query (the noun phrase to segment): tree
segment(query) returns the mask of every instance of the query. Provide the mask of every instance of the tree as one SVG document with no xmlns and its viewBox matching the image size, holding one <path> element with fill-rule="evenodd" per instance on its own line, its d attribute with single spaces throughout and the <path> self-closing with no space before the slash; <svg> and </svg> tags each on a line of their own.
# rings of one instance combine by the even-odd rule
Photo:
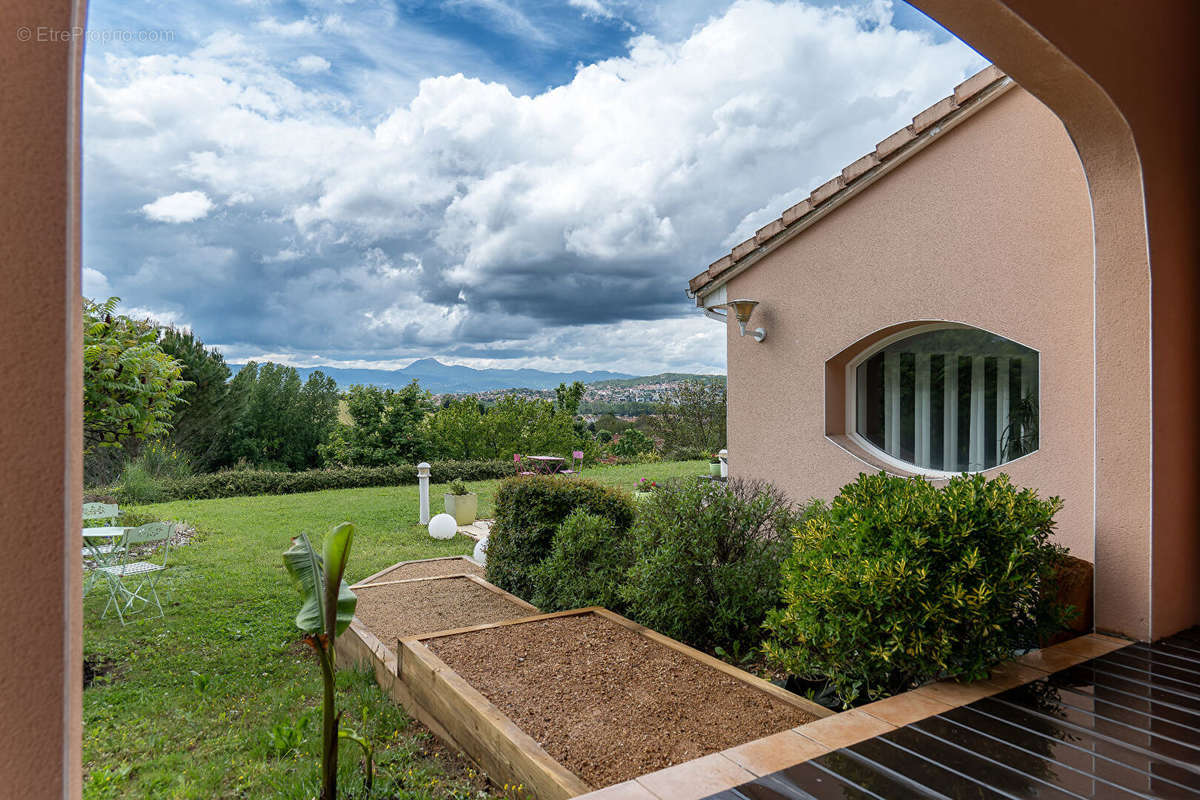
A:
<svg viewBox="0 0 1200 800">
<path fill-rule="evenodd" d="M 726 388 L 723 382 L 713 380 L 685 380 L 666 392 L 654 418 L 654 433 L 663 440 L 664 449 L 669 452 L 684 449 L 697 449 L 712 453 L 724 447 L 726 440 Z"/>
<path fill-rule="evenodd" d="M 557 409 L 572 417 L 576 416 L 586 388 L 582 382 L 576 381 L 569 386 L 562 382 L 555 390 L 555 405 Z"/>
<path fill-rule="evenodd" d="M 230 384 L 230 392 L 241 409 L 231 428 L 229 453 L 233 461 L 242 460 L 258 466 L 276 466 L 296 470 L 318 467 L 322 461 L 317 448 L 327 441 L 336 423 L 339 398 L 335 381 L 320 371 L 314 371 L 303 384 L 295 367 L 267 362 L 260 366 L 254 362 L 248 362 Z"/>
<path fill-rule="evenodd" d="M 181 363 L 183 379 L 191 383 L 179 396 L 180 401 L 172 408 L 171 437 L 176 447 L 190 455 L 194 467 L 203 470 L 212 469 L 221 459 L 222 445 L 226 443 L 226 432 L 239 410 L 235 402 L 231 402 L 229 380 L 231 372 L 220 353 L 207 347 L 190 332 L 167 327 L 160 330 L 159 344 L 163 351 Z"/>
<path fill-rule="evenodd" d="M 131 440 L 143 440 L 163 435 L 169 430 L 173 408 L 179 397 L 191 384 L 181 376 L 183 366 L 159 347 L 156 328 L 149 321 L 136 320 L 114 313 L 120 298 L 110 297 L 102 305 L 85 298 L 83 303 L 84 353 L 84 427 L 85 449 L 100 447 L 118 447 Z"/>
<path fill-rule="evenodd" d="M 425 428 L 431 449 L 437 457 L 455 460 L 485 459 L 498 457 L 484 437 L 484 426 L 485 410 L 474 395 L 459 397 L 447 397 L 443 399 L 441 408 L 427 418 Z"/>
<path fill-rule="evenodd" d="M 348 410 L 354 424 L 336 426 L 328 443 L 318 448 L 326 461 L 345 465 L 378 466 L 415 462 L 428 457 L 428 434 L 423 424 L 432 407 L 429 393 L 421 390 L 415 378 L 407 387 L 397 390 L 354 384 L 345 395 Z"/>
</svg>

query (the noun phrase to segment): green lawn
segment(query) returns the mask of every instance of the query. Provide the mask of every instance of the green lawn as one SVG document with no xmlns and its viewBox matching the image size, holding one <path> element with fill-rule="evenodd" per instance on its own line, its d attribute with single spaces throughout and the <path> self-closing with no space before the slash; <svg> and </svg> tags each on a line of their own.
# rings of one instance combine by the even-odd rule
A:
<svg viewBox="0 0 1200 800">
<path fill-rule="evenodd" d="M 400 560 L 469 553 L 474 543 L 462 536 L 445 542 L 431 539 L 419 524 L 416 486 L 325 491 L 307 494 L 176 502 L 136 508 L 138 516 L 191 523 L 201 532 L 196 541 L 173 552 L 170 570 L 160 585 L 167 618 L 139 621 L 123 628 L 114 618 L 99 619 L 107 590 L 99 583 L 85 601 L 84 652 L 102 673 L 83 694 L 85 798 L 312 798 L 318 780 L 320 675 L 314 657 L 301 645 L 292 621 L 300 603 L 282 568 L 281 554 L 298 532 L 320 535 L 334 524 L 348 520 L 358 527 L 347 577 L 351 583 Z M 473 798 L 489 796 L 468 765 L 412 726 L 404 712 L 385 698 L 368 675 L 345 670 L 340 677 L 344 724 L 368 733 L 376 749 L 376 798 Z M 703 461 L 587 469 L 585 477 L 631 490 L 642 476 L 656 480 L 706 473 Z M 468 484 L 480 497 L 480 517 L 490 516 L 497 480 Z M 343 786 L 357 782 L 357 752 L 351 746 L 342 750 Z M 432 507 L 440 512 L 443 486 L 434 486 Z"/>
</svg>

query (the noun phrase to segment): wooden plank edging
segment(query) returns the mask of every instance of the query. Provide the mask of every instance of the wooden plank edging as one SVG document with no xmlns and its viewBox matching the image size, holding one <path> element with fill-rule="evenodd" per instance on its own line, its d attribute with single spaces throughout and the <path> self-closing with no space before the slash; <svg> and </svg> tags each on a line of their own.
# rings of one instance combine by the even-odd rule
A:
<svg viewBox="0 0 1200 800">
<path fill-rule="evenodd" d="M 463 560 L 476 566 L 481 566 L 469 556 L 465 555 L 458 555 L 456 556 L 445 556 L 411 560 L 398 562 L 387 567 L 351 585 L 351 589 L 373 582 L 378 578 L 398 568 L 412 564 L 425 563 L 437 561 L 456 560 Z"/>
<path fill-rule="evenodd" d="M 522 730 L 485 697 L 439 658 L 422 641 L 410 637 L 400 640 L 399 677 L 417 702 L 430 708 L 452 735 L 467 748 L 465 752 L 480 765 L 494 783 L 522 784 L 540 800 L 564 800 L 589 792 L 593 788 L 554 759 L 530 736 Z"/>
</svg>

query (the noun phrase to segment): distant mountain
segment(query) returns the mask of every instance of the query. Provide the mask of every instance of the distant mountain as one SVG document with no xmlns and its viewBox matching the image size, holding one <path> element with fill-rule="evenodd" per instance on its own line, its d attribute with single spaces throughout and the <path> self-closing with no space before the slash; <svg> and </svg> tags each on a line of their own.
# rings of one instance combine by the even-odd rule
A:
<svg viewBox="0 0 1200 800">
<path fill-rule="evenodd" d="M 513 388 L 552 389 L 563 383 L 578 381 L 585 383 L 635 377 L 627 374 L 603 371 L 582 371 L 559 373 L 530 369 L 476 369 L 464 366 L 442 364 L 434 358 L 419 359 L 401 370 L 345 369 L 324 366 L 296 368 L 304 380 L 317 369 L 333 378 L 341 389 L 357 383 L 389 388 L 401 388 L 415 378 L 423 388 L 435 394 L 480 392 Z M 242 364 L 232 364 L 231 369 L 239 370 Z"/>
<path fill-rule="evenodd" d="M 671 384 L 683 381 L 696 381 L 713 382 L 721 384 L 726 384 L 726 375 L 682 373 L 661 373 L 656 375 L 627 378 L 616 378 L 593 381 L 590 385 L 594 388 L 622 388 L 658 384 Z"/>
</svg>

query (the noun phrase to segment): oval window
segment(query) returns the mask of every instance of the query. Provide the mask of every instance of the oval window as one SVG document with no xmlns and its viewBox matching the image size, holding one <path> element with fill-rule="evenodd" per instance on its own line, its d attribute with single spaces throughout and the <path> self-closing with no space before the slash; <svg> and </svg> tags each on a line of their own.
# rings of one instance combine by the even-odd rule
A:
<svg viewBox="0 0 1200 800">
<path fill-rule="evenodd" d="M 985 470 L 1013 460 L 1038 449 L 1038 352 L 1000 336 L 976 328 L 942 327 L 889 338 L 851 363 L 854 430 L 859 440 L 894 460 L 916 469 L 951 473 Z"/>
</svg>

